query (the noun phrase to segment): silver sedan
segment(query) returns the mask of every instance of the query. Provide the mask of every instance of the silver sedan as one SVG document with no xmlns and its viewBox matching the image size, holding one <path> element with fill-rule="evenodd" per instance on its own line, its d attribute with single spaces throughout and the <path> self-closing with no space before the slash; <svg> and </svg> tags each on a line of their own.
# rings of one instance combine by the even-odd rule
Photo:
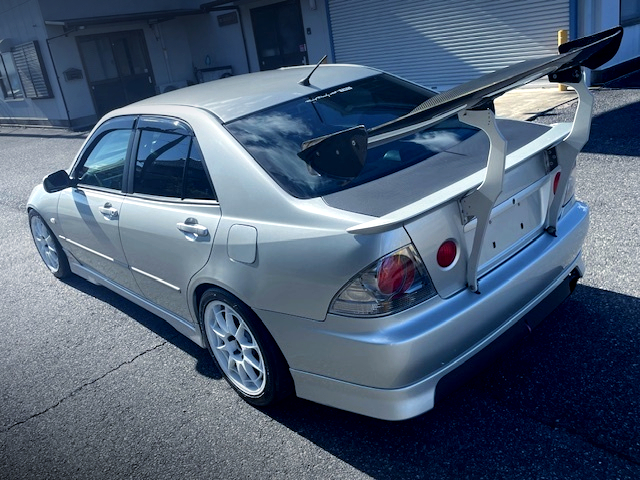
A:
<svg viewBox="0 0 640 480">
<path fill-rule="evenodd" d="M 33 192 L 27 205 L 33 238 L 47 268 L 60 279 L 72 273 L 110 289 L 159 316 L 211 354 L 230 385 L 250 404 L 266 406 L 294 392 L 300 397 L 369 416 L 393 420 L 409 418 L 428 410 L 479 361 L 504 341 L 527 332 L 568 295 L 584 272 L 581 250 L 588 226 L 588 208 L 573 197 L 575 157 L 588 138 L 592 99 L 580 75 L 582 65 L 594 68 L 593 51 L 613 50 L 619 29 L 566 49 L 557 56 L 519 64 L 441 95 L 372 68 L 342 65 L 290 68 L 229 78 L 161 95 L 109 113 L 93 130 L 69 168 L 50 174 Z M 574 123 L 545 126 L 496 118 L 492 105 L 493 97 L 546 73 L 577 88 L 580 104 Z"/>
</svg>

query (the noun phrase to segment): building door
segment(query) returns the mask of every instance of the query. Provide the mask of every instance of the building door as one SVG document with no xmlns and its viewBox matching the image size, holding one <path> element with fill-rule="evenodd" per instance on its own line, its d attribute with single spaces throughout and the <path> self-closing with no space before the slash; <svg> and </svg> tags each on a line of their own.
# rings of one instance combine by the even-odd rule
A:
<svg viewBox="0 0 640 480">
<path fill-rule="evenodd" d="M 156 94 L 156 90 L 143 32 L 138 30 L 78 37 L 78 45 L 89 84 L 98 117 L 114 109 Z"/>
<path fill-rule="evenodd" d="M 291 66 L 308 64 L 308 59 L 305 35 L 303 26 L 299 0 L 290 0 L 288 1 L 257 8 L 251 10 L 251 16 L 258 57 L 261 71 L 275 69 L 285 66 Z"/>
</svg>

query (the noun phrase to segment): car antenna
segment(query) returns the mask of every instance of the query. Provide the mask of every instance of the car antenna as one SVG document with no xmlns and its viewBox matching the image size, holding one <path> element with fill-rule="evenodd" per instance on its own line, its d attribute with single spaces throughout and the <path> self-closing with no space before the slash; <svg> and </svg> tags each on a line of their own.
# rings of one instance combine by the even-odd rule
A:
<svg viewBox="0 0 640 480">
<path fill-rule="evenodd" d="M 325 63 L 326 59 L 327 59 L 327 55 L 324 55 L 322 58 L 316 65 L 309 74 L 308 76 L 298 82 L 300 85 L 309 86 L 310 84 L 310 78 L 317 69 L 321 64 Z"/>
</svg>

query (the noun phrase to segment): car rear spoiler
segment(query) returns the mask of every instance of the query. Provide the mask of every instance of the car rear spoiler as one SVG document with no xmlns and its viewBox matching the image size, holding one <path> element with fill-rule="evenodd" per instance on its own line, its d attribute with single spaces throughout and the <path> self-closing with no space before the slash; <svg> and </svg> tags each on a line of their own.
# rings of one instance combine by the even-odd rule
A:
<svg viewBox="0 0 640 480">
<path fill-rule="evenodd" d="M 493 207 L 502 190 L 505 169 L 517 159 L 555 145 L 561 170 L 569 172 L 573 169 L 578 154 L 588 140 L 594 99 L 584 82 L 583 67 L 594 69 L 611 60 L 620 46 L 623 33 L 621 26 L 561 45 L 557 55 L 525 61 L 468 82 L 429 99 L 406 115 L 388 123 L 366 130 L 362 126 L 335 134 L 344 147 L 351 145 L 358 162 L 364 164 L 362 150 L 366 154 L 366 148 L 384 144 L 434 125 L 456 114 L 461 121 L 483 130 L 489 138 L 490 144 L 487 166 L 481 178 L 467 184 L 463 181 L 445 194 L 423 199 L 374 220 L 350 227 L 347 231 L 353 234 L 373 234 L 388 231 L 423 215 L 443 202 L 443 197 L 454 198 L 461 196 L 460 205 L 465 223 L 476 217 L 477 222 L 473 245 L 467 264 L 467 282 L 472 291 L 478 291 L 477 272 L 481 247 Z M 506 142 L 496 125 L 493 101 L 504 93 L 547 75 L 551 82 L 571 84 L 578 94 L 578 107 L 569 133 L 560 126 L 506 157 Z M 335 156 L 335 140 L 330 136 L 305 142 L 300 157 L 306 160 L 314 157 L 313 168 L 317 168 L 326 151 L 330 150 Z M 569 175 L 562 175 L 557 192 L 547 213 L 546 230 L 550 235 L 556 235 L 557 222 Z M 354 172 L 353 161 L 349 168 Z M 339 163 L 334 160 L 332 168 Z"/>
</svg>

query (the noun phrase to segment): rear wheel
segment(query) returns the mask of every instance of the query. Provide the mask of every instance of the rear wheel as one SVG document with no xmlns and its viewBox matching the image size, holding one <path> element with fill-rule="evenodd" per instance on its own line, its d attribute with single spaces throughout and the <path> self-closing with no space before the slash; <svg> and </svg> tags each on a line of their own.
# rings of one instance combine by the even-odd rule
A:
<svg viewBox="0 0 640 480">
<path fill-rule="evenodd" d="M 31 231 L 34 242 L 41 257 L 45 264 L 56 278 L 65 278 L 71 273 L 67 257 L 55 236 L 46 224 L 41 216 L 36 211 L 32 210 L 29 213 L 29 219 Z"/>
<path fill-rule="evenodd" d="M 292 382 L 285 359 L 269 333 L 252 310 L 236 298 L 219 289 L 213 288 L 206 291 L 202 296 L 199 307 L 199 319 L 201 328 L 206 338 L 209 351 L 225 378 L 241 397 L 252 405 L 261 406 L 269 405 L 291 393 L 292 389 Z"/>
</svg>

